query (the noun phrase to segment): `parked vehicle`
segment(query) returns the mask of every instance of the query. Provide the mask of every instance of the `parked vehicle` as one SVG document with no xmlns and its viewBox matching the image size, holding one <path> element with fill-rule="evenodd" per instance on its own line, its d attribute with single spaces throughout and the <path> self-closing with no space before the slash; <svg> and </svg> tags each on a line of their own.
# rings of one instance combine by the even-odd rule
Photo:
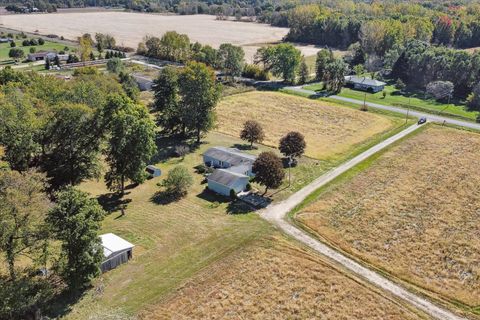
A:
<svg viewBox="0 0 480 320">
<path fill-rule="evenodd" d="M 427 122 L 427 121 L 426 117 L 421 117 L 418 121 L 418 125 L 421 125 Z"/>
</svg>

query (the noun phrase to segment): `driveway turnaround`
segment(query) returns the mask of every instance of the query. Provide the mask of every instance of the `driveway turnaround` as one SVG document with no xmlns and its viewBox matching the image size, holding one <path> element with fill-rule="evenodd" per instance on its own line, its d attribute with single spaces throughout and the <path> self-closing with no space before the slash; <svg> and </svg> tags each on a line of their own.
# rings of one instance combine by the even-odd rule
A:
<svg viewBox="0 0 480 320">
<path fill-rule="evenodd" d="M 464 121 L 444 116 L 441 116 L 429 113 L 422 112 L 414 110 L 408 110 L 404 108 L 379 104 L 370 102 L 366 102 L 365 104 L 370 107 L 378 109 L 390 111 L 402 114 L 408 115 L 419 118 L 426 117 L 430 121 L 434 121 L 434 122 L 451 124 L 468 128 L 473 129 L 480 130 L 480 123 L 476 123 L 467 121 Z M 290 87 L 285 87 L 285 89 L 303 94 L 306 94 L 314 96 L 318 94 L 317 92 L 311 90 L 305 89 L 301 86 L 292 86 Z M 364 105 L 364 101 L 340 96 L 333 95 L 327 97 L 333 99 L 340 101 L 347 102 L 360 105 Z"/>
<path fill-rule="evenodd" d="M 367 150 L 350 160 L 321 176 L 285 200 L 276 204 L 271 205 L 259 212 L 261 217 L 276 225 L 286 233 L 310 247 L 319 253 L 335 261 L 362 278 L 412 305 L 418 309 L 423 311 L 432 317 L 438 319 L 465 319 L 450 312 L 422 297 L 411 292 L 383 276 L 363 266 L 331 247 L 326 245 L 290 223 L 285 219 L 286 215 L 316 190 L 330 182 L 347 171 L 383 149 L 413 132 L 421 126 L 413 125 Z"/>
</svg>

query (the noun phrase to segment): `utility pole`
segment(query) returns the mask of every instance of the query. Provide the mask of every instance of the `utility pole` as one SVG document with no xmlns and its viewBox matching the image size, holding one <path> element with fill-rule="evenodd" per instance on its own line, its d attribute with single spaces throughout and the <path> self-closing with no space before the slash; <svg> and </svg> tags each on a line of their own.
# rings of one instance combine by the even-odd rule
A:
<svg viewBox="0 0 480 320">
<path fill-rule="evenodd" d="M 292 160 L 290 156 L 289 159 L 289 168 L 288 172 L 289 176 L 289 183 L 288 187 L 292 186 L 291 185 L 291 168 Z"/>
</svg>

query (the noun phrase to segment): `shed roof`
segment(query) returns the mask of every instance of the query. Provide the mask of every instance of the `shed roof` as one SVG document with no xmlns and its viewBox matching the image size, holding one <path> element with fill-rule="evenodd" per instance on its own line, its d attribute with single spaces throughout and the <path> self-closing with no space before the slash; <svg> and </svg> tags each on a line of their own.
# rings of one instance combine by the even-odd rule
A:
<svg viewBox="0 0 480 320">
<path fill-rule="evenodd" d="M 213 173 L 209 175 L 207 179 L 215 182 L 219 184 L 223 185 L 227 187 L 232 187 L 239 179 L 246 178 L 248 179 L 248 176 L 228 170 L 224 169 L 217 169 L 213 171 Z"/>
<path fill-rule="evenodd" d="M 106 258 L 113 254 L 114 253 L 133 248 L 135 246 L 134 245 L 116 235 L 112 233 L 108 233 L 106 234 L 100 235 L 105 257 Z"/>
<path fill-rule="evenodd" d="M 229 148 L 217 146 L 218 147 L 213 147 L 208 149 L 204 154 L 205 155 L 211 157 L 220 161 L 226 162 L 232 165 L 232 166 L 236 166 L 247 163 L 252 163 L 255 161 L 256 157 L 250 154 L 244 153 L 239 150 L 235 148 Z"/>
<path fill-rule="evenodd" d="M 345 79 L 348 83 L 349 82 L 360 84 L 363 84 L 373 86 L 383 86 L 387 84 L 384 82 L 369 78 L 365 77 L 351 76 L 346 76 Z"/>
</svg>

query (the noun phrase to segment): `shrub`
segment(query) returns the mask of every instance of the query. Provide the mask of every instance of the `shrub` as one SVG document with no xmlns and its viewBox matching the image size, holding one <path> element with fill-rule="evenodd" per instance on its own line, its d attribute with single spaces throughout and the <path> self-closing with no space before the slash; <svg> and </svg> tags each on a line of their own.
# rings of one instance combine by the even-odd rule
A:
<svg viewBox="0 0 480 320">
<path fill-rule="evenodd" d="M 30 46 L 30 41 L 28 40 L 23 40 L 22 42 L 22 46 Z"/>
<path fill-rule="evenodd" d="M 188 189 L 193 183 L 193 179 L 189 172 L 187 168 L 183 166 L 178 166 L 169 171 L 167 178 L 162 182 L 162 186 L 165 188 L 165 192 L 169 195 L 173 197 L 178 198 L 183 196 L 187 194 Z"/>
<path fill-rule="evenodd" d="M 23 58 L 25 53 L 24 52 L 22 49 L 16 48 L 11 48 L 9 52 L 9 57 L 12 58 L 16 59 Z"/>
<path fill-rule="evenodd" d="M 38 41 L 36 39 L 32 39 L 29 41 L 30 45 L 30 46 L 34 46 L 38 45 Z"/>
<path fill-rule="evenodd" d="M 230 192 L 230 197 L 232 200 L 236 200 L 237 198 L 237 194 L 234 189 L 231 189 Z"/>
<path fill-rule="evenodd" d="M 252 189 L 252 187 L 250 183 L 247 183 L 246 187 L 246 191 L 251 191 Z"/>
<path fill-rule="evenodd" d="M 88 67 L 84 67 L 76 69 L 75 70 L 73 74 L 74 76 L 85 75 L 96 75 L 99 73 L 97 68 L 90 66 L 86 66 Z"/>
<path fill-rule="evenodd" d="M 30 53 L 35 53 L 36 52 L 36 48 L 35 47 L 31 47 L 29 50 Z"/>
<path fill-rule="evenodd" d="M 16 47 L 16 43 L 13 41 L 10 42 L 10 47 L 12 48 Z"/>
<path fill-rule="evenodd" d="M 382 95 L 383 99 L 385 99 L 387 94 L 386 91 L 382 91 Z"/>
<path fill-rule="evenodd" d="M 256 80 L 264 81 L 269 80 L 270 76 L 268 72 L 256 65 L 252 64 L 246 64 L 242 73 L 242 76 L 249 78 L 252 78 Z"/>
<path fill-rule="evenodd" d="M 194 167 L 194 168 L 196 172 L 196 173 L 203 174 L 207 171 L 207 167 L 203 164 L 201 164 Z"/>
<path fill-rule="evenodd" d="M 45 43 L 45 42 L 43 38 L 38 38 L 38 44 L 40 45 L 44 45 Z"/>
</svg>

